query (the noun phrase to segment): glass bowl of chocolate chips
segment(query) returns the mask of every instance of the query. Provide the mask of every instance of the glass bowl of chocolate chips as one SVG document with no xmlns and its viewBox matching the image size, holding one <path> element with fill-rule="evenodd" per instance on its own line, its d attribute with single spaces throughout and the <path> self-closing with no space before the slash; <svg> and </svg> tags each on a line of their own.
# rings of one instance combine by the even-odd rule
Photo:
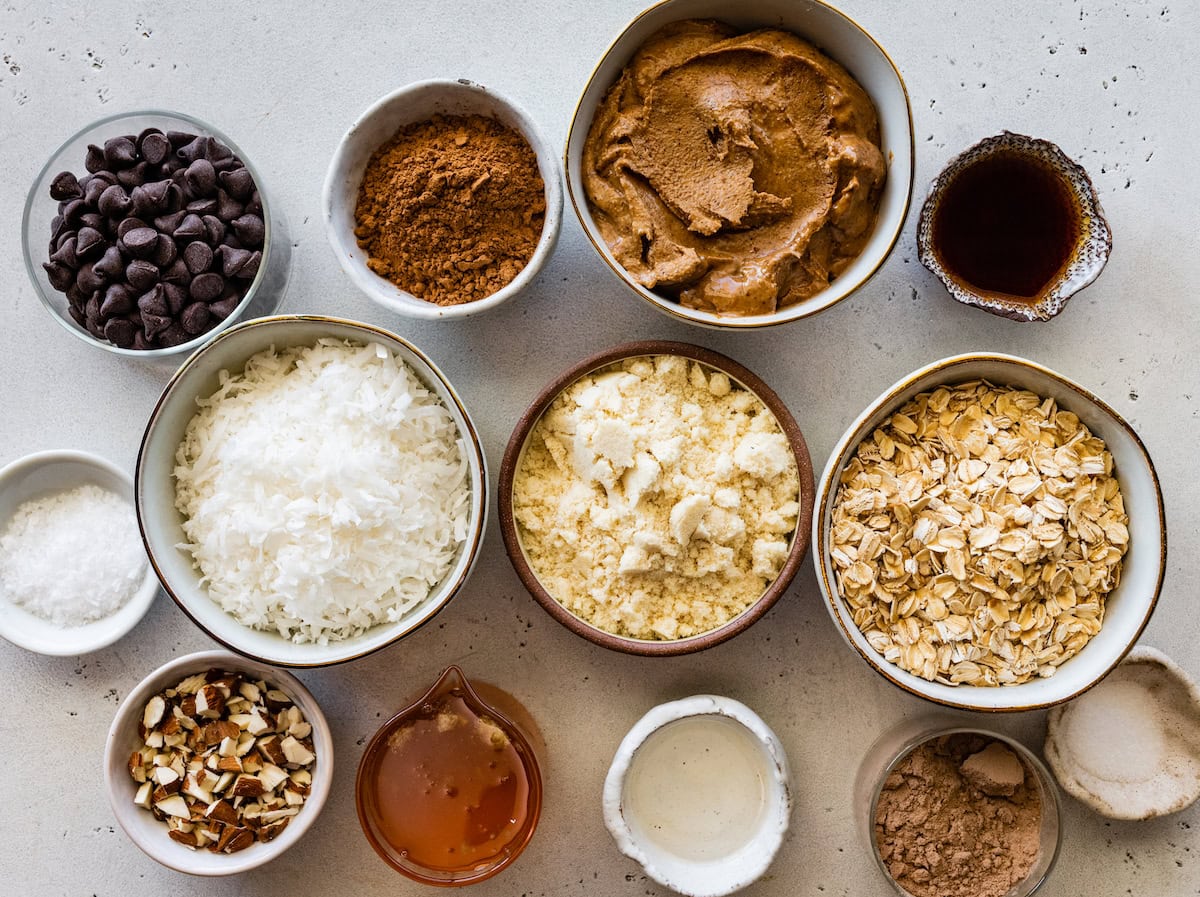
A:
<svg viewBox="0 0 1200 897">
<path fill-rule="evenodd" d="M 161 111 L 139 111 L 103 118 L 73 135 L 50 157 L 33 184 L 25 206 L 22 227 L 26 267 L 39 298 L 57 322 L 81 340 L 118 355 L 176 363 L 238 319 L 271 314 L 282 297 L 290 270 L 290 246 L 280 211 L 270 202 L 258 171 L 235 144 L 216 128 L 185 114 Z"/>
</svg>

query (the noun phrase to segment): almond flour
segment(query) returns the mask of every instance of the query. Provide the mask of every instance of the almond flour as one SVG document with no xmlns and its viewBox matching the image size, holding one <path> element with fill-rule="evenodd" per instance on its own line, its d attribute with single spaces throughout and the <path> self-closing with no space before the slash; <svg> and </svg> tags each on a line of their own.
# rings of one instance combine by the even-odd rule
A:
<svg viewBox="0 0 1200 897">
<path fill-rule="evenodd" d="M 603 630 L 628 638 L 683 639 L 719 627 L 747 609 L 779 574 L 788 553 L 799 510 L 799 476 L 794 454 L 774 415 L 755 395 L 731 382 L 726 374 L 672 354 L 628 359 L 582 377 L 557 397 L 534 427 L 513 481 L 513 512 L 530 565 L 548 593 L 581 619 Z"/>
</svg>

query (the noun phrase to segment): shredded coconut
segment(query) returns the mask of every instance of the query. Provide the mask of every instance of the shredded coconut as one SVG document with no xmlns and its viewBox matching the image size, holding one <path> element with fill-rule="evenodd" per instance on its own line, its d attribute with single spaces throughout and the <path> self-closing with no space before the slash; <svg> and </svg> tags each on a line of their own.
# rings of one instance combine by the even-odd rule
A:
<svg viewBox="0 0 1200 897">
<path fill-rule="evenodd" d="M 132 598 L 144 579 L 147 563 L 132 504 L 118 495 L 93 483 L 20 504 L 0 536 L 0 597 L 60 627 L 74 627 L 97 621 L 113 614 Z"/>
<path fill-rule="evenodd" d="M 315 346 L 263 351 L 248 360 L 242 373 L 221 372 L 219 390 L 198 402 L 200 410 L 189 424 L 176 456 L 176 506 L 184 516 L 185 548 L 191 552 L 212 600 L 246 626 L 274 631 L 295 642 L 325 643 L 353 637 L 380 623 L 397 621 L 429 595 L 450 569 L 467 534 L 470 500 L 467 454 L 456 424 L 440 398 L 423 385 L 406 363 L 383 346 L 322 339 Z"/>
</svg>

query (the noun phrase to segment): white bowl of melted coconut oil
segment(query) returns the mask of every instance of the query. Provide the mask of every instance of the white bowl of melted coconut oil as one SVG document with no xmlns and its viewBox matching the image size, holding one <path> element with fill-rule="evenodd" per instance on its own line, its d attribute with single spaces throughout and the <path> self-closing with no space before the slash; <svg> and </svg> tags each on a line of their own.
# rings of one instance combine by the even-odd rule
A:
<svg viewBox="0 0 1200 897">
<path fill-rule="evenodd" d="M 636 723 L 619 746 L 604 785 L 604 819 L 621 852 L 638 862 L 652 879 L 688 897 L 720 897 L 745 887 L 764 874 L 784 839 L 791 813 L 790 773 L 781 743 L 760 717 L 742 703 L 719 696 L 699 695 L 655 707 Z"/>
</svg>

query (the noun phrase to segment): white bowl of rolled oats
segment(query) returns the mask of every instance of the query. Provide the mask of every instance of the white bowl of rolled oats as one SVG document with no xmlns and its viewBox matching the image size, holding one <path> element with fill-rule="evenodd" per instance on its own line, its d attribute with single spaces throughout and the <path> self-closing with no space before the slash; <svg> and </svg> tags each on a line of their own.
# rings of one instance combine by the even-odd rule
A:
<svg viewBox="0 0 1200 897">
<path fill-rule="evenodd" d="M 1109 405 L 1080 385 L 1030 360 L 999 354 L 975 353 L 943 359 L 916 371 L 891 386 L 854 421 L 835 448 L 818 485 L 813 535 L 818 580 L 831 616 L 845 640 L 883 677 L 906 691 L 947 706 L 980 711 L 1016 711 L 1052 706 L 1077 696 L 1104 678 L 1136 643 L 1155 606 L 1165 572 L 1166 528 L 1160 485 L 1150 455 L 1132 427 Z"/>
</svg>

